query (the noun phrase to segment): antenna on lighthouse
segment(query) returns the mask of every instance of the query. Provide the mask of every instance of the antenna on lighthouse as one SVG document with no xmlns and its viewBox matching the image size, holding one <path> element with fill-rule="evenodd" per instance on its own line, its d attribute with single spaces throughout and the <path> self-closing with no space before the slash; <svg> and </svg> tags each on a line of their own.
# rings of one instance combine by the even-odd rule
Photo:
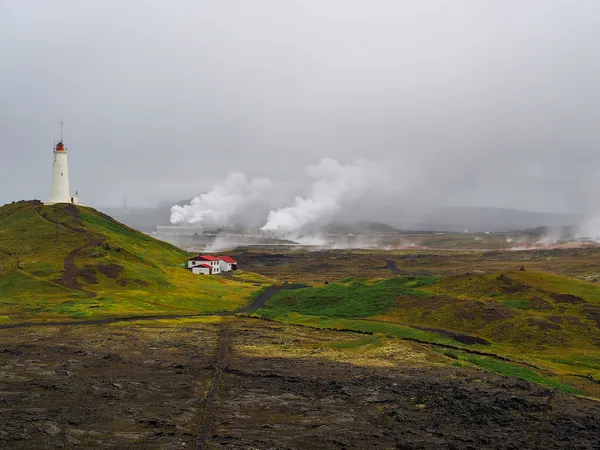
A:
<svg viewBox="0 0 600 450">
<path fill-rule="evenodd" d="M 60 134 L 60 142 L 64 141 L 63 140 L 63 126 L 65 122 L 64 119 L 61 118 L 58 123 L 59 123 L 61 131 Z"/>
</svg>

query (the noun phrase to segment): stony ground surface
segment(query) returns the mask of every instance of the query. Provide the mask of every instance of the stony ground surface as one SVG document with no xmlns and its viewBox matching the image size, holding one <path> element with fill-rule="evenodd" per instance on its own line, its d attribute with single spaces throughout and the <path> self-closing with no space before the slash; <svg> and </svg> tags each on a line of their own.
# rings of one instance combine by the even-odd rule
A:
<svg viewBox="0 0 600 450">
<path fill-rule="evenodd" d="M 105 325 L 67 326 L 0 330 L 0 448 L 22 449 L 45 448 L 118 448 L 141 449 L 221 448 L 268 449 L 382 449 L 397 448 L 450 449 L 597 448 L 600 444 L 600 404 L 591 400 L 551 392 L 545 388 L 516 380 L 493 376 L 471 368 L 452 367 L 444 357 L 417 344 L 385 339 L 362 345 L 363 335 L 287 326 L 253 319 L 229 318 L 210 318 L 191 320 L 139 322 Z"/>
</svg>

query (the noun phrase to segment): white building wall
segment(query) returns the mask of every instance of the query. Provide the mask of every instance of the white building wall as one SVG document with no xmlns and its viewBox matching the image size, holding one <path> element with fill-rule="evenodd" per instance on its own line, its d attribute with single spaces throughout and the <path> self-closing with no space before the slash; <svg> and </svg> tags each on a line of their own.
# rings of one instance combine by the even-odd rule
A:
<svg viewBox="0 0 600 450">
<path fill-rule="evenodd" d="M 213 274 L 219 273 L 221 272 L 221 268 L 220 264 L 222 261 L 220 260 L 216 261 L 194 260 L 188 260 L 187 265 L 188 269 L 189 268 L 195 269 L 197 265 L 198 266 L 203 265 L 201 264 L 206 264 L 211 266 L 213 271 Z M 208 271 L 208 269 L 204 268 L 204 269 Z"/>
<path fill-rule="evenodd" d="M 193 267 L 191 272 L 197 275 L 198 274 L 209 275 L 211 270 L 205 267 Z"/>
<path fill-rule="evenodd" d="M 48 203 L 71 203 L 68 173 L 67 153 L 66 149 L 60 152 L 54 151 L 53 172 L 52 184 L 49 202 Z"/>
<path fill-rule="evenodd" d="M 228 263 L 222 260 L 220 260 L 220 267 L 221 271 L 225 272 L 230 271 L 232 270 L 231 263 Z"/>
</svg>

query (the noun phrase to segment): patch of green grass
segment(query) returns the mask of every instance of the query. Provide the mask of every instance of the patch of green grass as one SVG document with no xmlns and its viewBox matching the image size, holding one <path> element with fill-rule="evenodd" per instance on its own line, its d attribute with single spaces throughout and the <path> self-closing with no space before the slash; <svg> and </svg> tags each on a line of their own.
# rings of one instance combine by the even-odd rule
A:
<svg viewBox="0 0 600 450">
<path fill-rule="evenodd" d="M 523 310 L 530 310 L 531 308 L 531 304 L 530 300 L 524 299 L 503 299 L 503 304 L 508 307 Z"/>
<path fill-rule="evenodd" d="M 487 358 L 479 357 L 468 354 L 464 354 L 463 359 L 468 362 L 473 364 L 487 371 L 500 375 L 518 378 L 526 381 L 543 385 L 568 393 L 576 394 L 582 391 L 569 385 L 539 374 L 527 368 L 503 361 Z"/>
<path fill-rule="evenodd" d="M 594 355 L 570 355 L 562 357 L 552 358 L 551 361 L 556 362 L 562 364 L 574 366 L 582 366 L 586 367 L 600 370 L 600 356 Z"/>
<path fill-rule="evenodd" d="M 294 324 L 323 329 L 345 330 L 361 332 L 371 334 L 382 334 L 388 336 L 397 338 L 414 340 L 427 343 L 449 345 L 460 348 L 469 348 L 473 347 L 458 342 L 448 337 L 429 332 L 390 323 L 380 322 L 367 320 L 340 318 L 331 318 L 299 314 L 297 313 L 290 313 L 285 315 L 274 317 L 269 319 L 290 324 Z M 263 318 L 262 309 L 251 315 Z"/>
<path fill-rule="evenodd" d="M 458 354 L 454 351 L 449 350 L 445 350 L 441 353 L 450 358 L 458 360 L 459 358 Z"/>
<path fill-rule="evenodd" d="M 370 284 L 354 280 L 349 283 L 334 283 L 320 287 L 312 287 L 280 292 L 273 297 L 261 311 L 263 317 L 270 318 L 283 315 L 290 312 L 328 317 L 339 317 L 356 318 L 367 317 L 384 312 L 393 306 L 397 297 L 404 296 L 423 297 L 428 294 L 418 289 L 436 282 L 437 277 L 428 276 L 419 277 L 391 278 L 376 281 Z"/>
</svg>

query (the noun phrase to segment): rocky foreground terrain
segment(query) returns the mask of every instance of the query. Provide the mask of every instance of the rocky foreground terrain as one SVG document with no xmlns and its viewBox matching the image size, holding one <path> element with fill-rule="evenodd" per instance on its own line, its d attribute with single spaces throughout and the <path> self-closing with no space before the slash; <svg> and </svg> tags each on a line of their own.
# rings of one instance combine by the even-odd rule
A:
<svg viewBox="0 0 600 450">
<path fill-rule="evenodd" d="M 468 367 L 453 367 L 444 356 L 421 345 L 390 339 L 373 346 L 354 346 L 362 335 L 281 325 L 264 321 L 237 317 L 119 323 L 107 325 L 26 327 L 0 330 L 0 448 L 22 449 L 45 448 L 91 448 L 170 449 L 195 448 L 318 449 L 380 449 L 397 448 L 450 449 L 597 448 L 600 444 L 600 402 L 563 394 L 518 380 L 499 377 Z"/>
</svg>

